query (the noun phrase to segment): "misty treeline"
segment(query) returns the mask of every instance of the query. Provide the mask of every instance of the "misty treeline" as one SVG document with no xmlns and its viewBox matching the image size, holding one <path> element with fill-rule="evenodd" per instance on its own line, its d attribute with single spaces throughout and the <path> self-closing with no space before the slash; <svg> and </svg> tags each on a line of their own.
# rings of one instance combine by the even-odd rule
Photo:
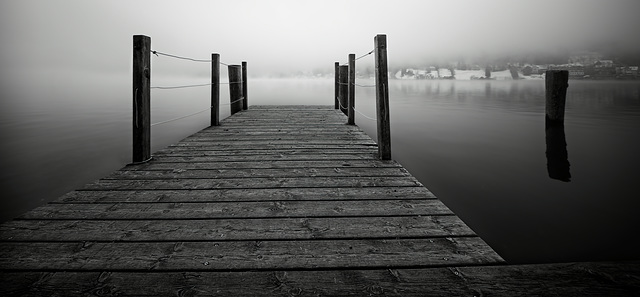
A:
<svg viewBox="0 0 640 297">
<path fill-rule="evenodd" d="M 590 47 L 586 50 L 566 49 L 560 49 L 544 51 L 530 51 L 515 52 L 500 54 L 490 54 L 482 53 L 444 57 L 410 57 L 398 58 L 393 56 L 389 57 L 389 70 L 392 74 L 400 71 L 404 71 L 409 68 L 422 68 L 431 67 L 447 69 L 470 70 L 479 68 L 484 69 L 490 67 L 492 71 L 500 71 L 509 69 L 509 66 L 515 64 L 524 65 L 528 64 L 535 65 L 542 65 L 553 64 L 558 65 L 568 63 L 571 56 L 578 52 L 596 52 L 601 54 L 603 58 L 614 61 L 614 63 L 622 65 L 640 65 L 640 52 L 631 50 L 626 50 L 618 48 L 614 45 L 608 44 L 606 45 L 594 46 Z M 375 66 L 370 61 L 356 62 L 356 70 L 360 75 L 367 76 L 372 76 L 375 71 Z M 331 75 L 334 71 L 332 64 L 326 66 L 313 68 L 306 74 L 319 75 Z"/>
</svg>

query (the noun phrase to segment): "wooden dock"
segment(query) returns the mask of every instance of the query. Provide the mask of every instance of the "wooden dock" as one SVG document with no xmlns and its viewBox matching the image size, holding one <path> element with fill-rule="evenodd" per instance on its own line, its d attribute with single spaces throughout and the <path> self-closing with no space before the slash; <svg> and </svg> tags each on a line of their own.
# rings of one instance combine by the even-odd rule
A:
<svg viewBox="0 0 640 297">
<path fill-rule="evenodd" d="M 601 295 L 631 295 L 640 292 L 639 263 L 579 263 L 510 266 L 450 210 L 397 162 L 377 160 L 377 144 L 357 126 L 345 125 L 347 118 L 331 106 L 253 106 L 222 121 L 154 154 L 150 162 L 129 166 L 0 226 L 0 296 L 211 296 L 314 296 L 337 295 L 368 296 L 497 296 L 566 294 Z"/>
</svg>

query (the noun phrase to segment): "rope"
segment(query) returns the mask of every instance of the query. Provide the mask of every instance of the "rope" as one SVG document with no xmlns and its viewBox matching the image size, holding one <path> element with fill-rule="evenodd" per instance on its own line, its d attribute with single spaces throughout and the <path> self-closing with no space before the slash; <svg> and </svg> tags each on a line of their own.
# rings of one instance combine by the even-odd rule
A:
<svg viewBox="0 0 640 297">
<path fill-rule="evenodd" d="M 240 101 L 241 101 L 245 99 L 245 97 L 241 97 L 241 98 L 229 103 L 221 104 L 219 105 L 224 106 L 226 106 L 231 105 Z"/>
<path fill-rule="evenodd" d="M 347 109 L 349 108 L 345 107 L 341 104 L 341 101 L 339 97 L 337 99 L 339 100 L 337 100 L 341 109 Z"/>
<path fill-rule="evenodd" d="M 197 62 L 206 62 L 210 63 L 213 61 L 210 59 L 197 59 L 169 54 L 151 50 L 151 53 L 157 56 L 161 55 L 164 56 L 180 59 Z M 229 66 L 229 64 L 224 63 L 220 61 L 218 62 L 221 64 L 227 66 Z"/>
<path fill-rule="evenodd" d="M 208 83 L 206 84 L 187 85 L 175 86 L 155 86 L 149 87 L 152 89 L 175 89 L 184 88 L 197 87 L 214 85 L 216 83 Z M 237 82 L 221 82 L 218 84 L 227 84 L 244 83 L 241 81 Z"/>
<path fill-rule="evenodd" d="M 377 121 L 377 119 L 376 118 L 372 118 L 366 115 L 354 108 L 354 112 L 355 111 L 364 117 L 368 119 L 373 121 Z"/>
<path fill-rule="evenodd" d="M 365 57 L 369 55 L 370 55 L 375 52 L 375 49 L 374 49 L 370 51 L 369 52 L 358 57 L 353 60 L 356 61 Z M 341 66 L 348 66 L 348 62 L 341 64 L 338 65 Z"/>
<path fill-rule="evenodd" d="M 209 107 L 209 108 L 190 114 L 183 116 L 171 119 L 164 121 L 159 122 L 151 124 L 151 127 L 158 125 L 167 123 L 175 121 L 189 117 L 202 113 L 209 110 L 213 108 L 214 107 Z M 245 99 L 245 97 L 241 97 L 240 99 L 234 101 L 227 104 L 219 104 L 222 106 L 230 105 L 236 103 Z"/>
<path fill-rule="evenodd" d="M 355 86 L 362 87 L 376 87 L 376 85 L 362 85 L 354 83 Z"/>
<path fill-rule="evenodd" d="M 359 87 L 376 87 L 376 85 L 362 85 L 354 83 L 352 84 Z M 339 85 L 347 85 L 348 87 L 349 83 L 346 83 L 338 82 Z"/>
<path fill-rule="evenodd" d="M 164 124 L 170 122 L 186 118 L 192 116 L 202 113 L 211 109 L 213 107 L 209 107 L 209 108 L 203 110 L 190 114 L 180 117 L 174 118 L 169 120 L 163 121 L 157 123 L 151 124 L 151 128 L 152 127 L 156 125 Z"/>
<path fill-rule="evenodd" d="M 353 110 L 361 115 L 366 118 L 373 121 L 377 121 L 377 119 L 376 118 L 372 118 L 366 115 L 354 108 L 353 109 Z M 337 101 L 341 109 L 347 109 L 348 111 L 348 108 L 343 106 L 339 97 L 336 99 L 338 99 Z"/>
<path fill-rule="evenodd" d="M 375 49 L 374 49 L 369 52 L 355 59 L 355 61 L 356 61 L 360 59 L 373 53 L 374 53 Z"/>
<path fill-rule="evenodd" d="M 157 56 L 161 55 L 164 56 L 180 59 L 192 61 L 197 62 L 212 62 L 212 60 L 196 59 L 185 57 L 169 54 L 156 51 L 152 50 L 151 53 L 155 54 Z"/>
<path fill-rule="evenodd" d="M 197 87 L 213 85 L 215 83 L 209 83 L 207 84 L 188 85 L 174 86 L 155 86 L 149 87 L 152 89 L 175 89 L 184 88 Z"/>
</svg>

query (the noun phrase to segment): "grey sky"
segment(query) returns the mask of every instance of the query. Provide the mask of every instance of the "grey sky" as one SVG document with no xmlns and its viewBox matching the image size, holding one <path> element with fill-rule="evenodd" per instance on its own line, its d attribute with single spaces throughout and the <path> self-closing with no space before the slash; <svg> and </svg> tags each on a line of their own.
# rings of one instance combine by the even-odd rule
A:
<svg viewBox="0 0 640 297">
<path fill-rule="evenodd" d="M 571 48 L 597 42 L 611 43 L 618 47 L 640 49 L 640 39 L 636 31 L 640 26 L 640 0 L 490 0 L 412 1 L 407 0 L 381 1 L 347 1 L 343 0 L 295 1 L 118 1 L 68 0 L 46 1 L 25 0 L 15 1 L 0 0 L 0 66 L 3 72 L 12 69 L 41 69 L 127 73 L 129 69 L 132 34 L 151 35 L 153 48 L 160 51 L 198 58 L 208 58 L 212 52 L 220 53 L 222 62 L 235 63 L 246 60 L 255 72 L 298 70 L 306 70 L 318 67 L 332 67 L 334 61 L 345 61 L 348 53 L 364 54 L 373 48 L 373 37 L 379 33 L 388 34 L 390 64 L 396 62 L 420 62 L 426 59 L 482 53 L 497 54 L 512 50 Z"/>
</svg>

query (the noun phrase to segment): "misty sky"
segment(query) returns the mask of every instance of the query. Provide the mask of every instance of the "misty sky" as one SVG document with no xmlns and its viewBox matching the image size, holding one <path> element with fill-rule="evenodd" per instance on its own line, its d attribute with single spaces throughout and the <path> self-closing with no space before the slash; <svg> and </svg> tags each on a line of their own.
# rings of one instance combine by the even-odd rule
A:
<svg viewBox="0 0 640 297">
<path fill-rule="evenodd" d="M 389 63 L 421 62 L 427 59 L 446 59 L 463 55 L 498 54 L 514 50 L 548 50 L 554 48 L 578 48 L 597 43 L 630 49 L 640 49 L 640 38 L 636 30 L 640 27 L 640 0 L 474 0 L 430 1 L 423 0 L 365 1 L 326 0 L 310 1 L 168 1 L 18 0 L 0 0 L 0 67 L 4 73 L 17 69 L 32 71 L 53 70 L 128 73 L 130 69 L 132 34 L 151 35 L 153 50 L 205 59 L 213 52 L 220 53 L 222 62 L 237 63 L 245 59 L 256 73 L 275 71 L 308 70 L 318 67 L 331 69 L 335 61 L 345 62 L 349 53 L 364 54 L 373 48 L 373 37 L 380 33 L 388 35 Z"/>
</svg>

